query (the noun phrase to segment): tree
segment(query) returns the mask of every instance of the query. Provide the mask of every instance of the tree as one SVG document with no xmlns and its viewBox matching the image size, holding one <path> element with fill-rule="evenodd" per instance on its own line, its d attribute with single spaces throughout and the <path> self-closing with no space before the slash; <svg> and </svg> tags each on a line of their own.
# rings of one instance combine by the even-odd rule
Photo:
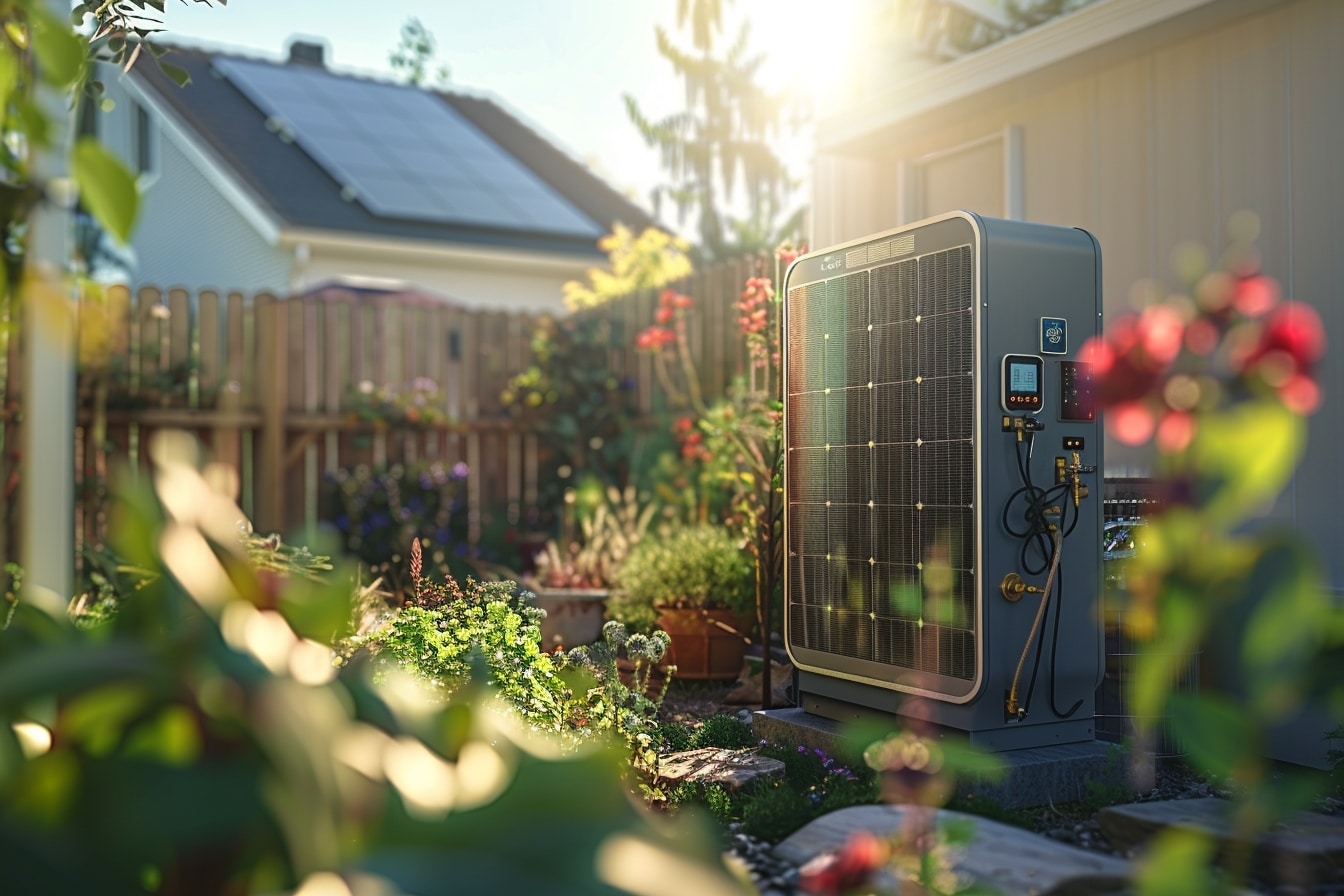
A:
<svg viewBox="0 0 1344 896">
<path fill-rule="evenodd" d="M 800 235 L 801 210 L 779 224 L 794 182 L 770 140 L 782 133 L 781 123 L 792 102 L 788 96 L 767 91 L 756 80 L 764 56 L 748 52 L 749 28 L 743 23 L 735 39 L 720 56 L 716 56 L 726 0 L 678 0 L 677 26 L 690 32 L 691 50 L 678 48 L 662 27 L 656 29 L 656 49 L 685 84 L 686 108 L 657 120 L 648 117 L 634 98 L 625 94 L 626 113 L 650 146 L 658 149 L 669 182 L 653 191 L 655 207 L 666 197 L 674 202 L 682 220 L 694 213 L 700 252 L 708 261 L 769 247 Z M 737 219 L 727 211 L 740 192 L 744 194 L 747 216 Z"/>
<path fill-rule="evenodd" d="M 412 17 L 402 25 L 398 46 L 387 57 L 393 71 L 404 78 L 408 84 L 419 87 L 426 86 L 430 76 L 430 68 L 437 50 L 437 40 L 418 18 Z M 433 73 L 435 81 L 440 85 L 447 84 L 451 75 L 447 65 L 440 64 Z"/>
</svg>

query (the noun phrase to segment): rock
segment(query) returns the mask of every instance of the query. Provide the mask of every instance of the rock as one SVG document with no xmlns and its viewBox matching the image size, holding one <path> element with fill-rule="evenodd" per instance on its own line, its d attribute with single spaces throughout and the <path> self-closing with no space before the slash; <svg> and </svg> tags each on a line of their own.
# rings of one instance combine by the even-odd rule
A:
<svg viewBox="0 0 1344 896">
<path fill-rule="evenodd" d="M 760 777 L 782 777 L 785 765 L 779 760 L 762 756 L 750 751 L 715 748 L 702 748 L 672 754 L 662 757 L 659 763 L 659 779 L 671 783 L 693 780 L 720 783 L 734 790 Z"/>
<path fill-rule="evenodd" d="M 1009 825 L 950 810 L 924 810 L 913 806 L 855 806 L 821 816 L 776 846 L 775 855 L 798 867 L 820 854 L 838 849 L 854 831 L 867 830 L 881 837 L 899 834 L 912 820 L 912 812 L 932 812 L 931 824 L 940 827 L 950 822 L 970 822 L 974 832 L 971 842 L 948 850 L 953 871 L 971 883 L 1002 893 L 1041 893 L 1079 876 L 1126 877 L 1129 865 L 1120 859 L 1079 849 Z"/>
<path fill-rule="evenodd" d="M 1068 878 L 1061 881 L 1042 894 L 1042 896 L 1127 896 L 1136 892 L 1128 878 L 1122 875 L 1088 874 Z"/>
<path fill-rule="evenodd" d="M 723 702 L 728 705 L 760 705 L 763 685 L 762 673 L 750 674 L 750 664 L 745 661 L 736 684 L 723 698 Z M 783 706 L 792 705 L 787 693 L 792 679 L 793 668 L 791 664 L 771 661 L 771 690 L 773 706 Z"/>
</svg>

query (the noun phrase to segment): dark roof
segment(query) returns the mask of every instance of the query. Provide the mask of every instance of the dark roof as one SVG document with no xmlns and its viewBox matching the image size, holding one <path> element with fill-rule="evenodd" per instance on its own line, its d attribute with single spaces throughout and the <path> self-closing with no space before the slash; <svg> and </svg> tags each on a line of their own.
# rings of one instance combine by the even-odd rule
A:
<svg viewBox="0 0 1344 896">
<path fill-rule="evenodd" d="M 247 188 L 287 226 L 350 234 L 599 256 L 593 238 L 521 230 L 379 217 L 357 202 L 341 198 L 341 185 L 294 141 L 286 142 L 266 126 L 266 115 L 212 67 L 212 60 L 234 56 L 200 49 L 173 47 L 165 60 L 188 71 L 192 82 L 180 89 L 148 61 L 134 67 L 133 77 L 167 106 L 209 146 Z M 638 231 L 657 222 L 587 169 L 489 99 L 452 92 L 440 92 L 439 97 L 588 217 L 605 233 L 618 221 Z M 362 78 L 331 72 L 356 83 Z"/>
</svg>

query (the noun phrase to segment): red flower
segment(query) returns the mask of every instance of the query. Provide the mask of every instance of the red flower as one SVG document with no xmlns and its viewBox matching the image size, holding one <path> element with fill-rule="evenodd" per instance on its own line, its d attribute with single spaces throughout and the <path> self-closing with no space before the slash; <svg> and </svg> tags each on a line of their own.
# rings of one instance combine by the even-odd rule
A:
<svg viewBox="0 0 1344 896">
<path fill-rule="evenodd" d="M 655 316 L 655 320 L 658 324 L 663 325 L 670 323 L 673 318 L 674 312 L 672 308 L 668 306 L 662 306 L 656 310 Z"/>
<path fill-rule="evenodd" d="M 806 243 L 796 248 L 788 244 L 783 244 L 776 252 L 777 258 L 782 266 L 786 267 L 790 264 L 798 257 L 808 251 Z"/>
<path fill-rule="evenodd" d="M 676 336 L 673 331 L 661 326 L 650 326 L 637 335 L 635 341 L 636 350 L 655 350 L 675 342 Z"/>
</svg>

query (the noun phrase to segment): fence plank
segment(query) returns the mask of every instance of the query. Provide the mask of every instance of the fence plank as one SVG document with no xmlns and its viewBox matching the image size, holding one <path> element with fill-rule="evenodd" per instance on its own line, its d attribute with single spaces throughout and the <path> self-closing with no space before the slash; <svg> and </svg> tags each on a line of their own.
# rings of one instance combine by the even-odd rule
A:
<svg viewBox="0 0 1344 896">
<path fill-rule="evenodd" d="M 167 341 L 166 352 L 166 363 L 174 386 L 170 403 L 175 406 L 190 406 L 198 388 L 196 356 L 193 346 L 195 328 L 193 324 L 190 297 L 185 289 L 175 288 L 168 291 L 167 304 L 169 314 L 165 329 Z"/>
<path fill-rule="evenodd" d="M 254 300 L 259 391 L 257 397 L 262 416 L 256 456 L 256 521 L 258 529 L 269 531 L 283 528 L 286 507 L 284 486 L 285 412 L 288 405 L 288 377 L 284 375 L 288 342 L 288 317 L 286 305 L 271 294 L 263 293 Z"/>
<path fill-rule="evenodd" d="M 220 352 L 220 311 L 218 294 L 211 290 L 203 290 L 198 297 L 197 356 L 198 360 L 197 391 L 192 407 L 212 407 L 216 404 L 222 376 Z"/>
<path fill-rule="evenodd" d="M 475 545 L 497 524 L 532 526 L 546 471 L 540 469 L 549 447 L 544 434 L 505 418 L 498 397 L 506 382 L 532 362 L 531 338 L 539 320 L 527 314 L 423 304 L 421 297 L 355 300 L 350 297 L 283 302 L 272 295 L 204 292 L 194 299 L 183 291 L 144 287 L 134 295 L 123 289 L 128 377 L 121 385 L 130 406 L 111 410 L 100 423 L 87 407 L 79 412 L 81 475 L 90 487 L 105 470 L 109 456 L 120 456 L 135 470 L 145 463 L 141 446 L 155 430 L 175 426 L 199 433 L 216 459 L 238 470 L 240 504 L 261 529 L 278 529 L 319 516 L 322 474 L 355 464 L 422 458 L 469 465 L 467 495 L 470 544 Z M 737 293 L 755 261 L 746 261 L 707 268 L 676 287 L 696 296 L 698 322 L 692 335 L 708 401 L 746 365 L 735 323 Z M 634 402 L 642 416 L 668 408 L 668 396 L 655 380 L 649 354 L 633 350 L 634 335 L 652 323 L 658 295 L 647 290 L 590 312 L 610 323 L 608 341 L 583 362 L 608 364 L 613 376 L 635 380 Z M 350 395 L 365 378 L 377 388 L 407 389 L 418 376 L 435 381 L 452 424 L 382 429 L 346 419 Z M 0 333 L 0 486 L 4 486 L 6 516 L 16 503 L 10 481 L 17 470 L 17 427 L 11 412 L 21 405 L 18 335 Z M 103 536 L 107 524 L 92 505 L 84 513 L 82 530 L 90 541 Z M 18 534 L 0 517 L 0 554 L 15 555 Z M 96 488 L 82 494 L 97 505 Z M 190 378 L 184 401 L 183 376 Z"/>
</svg>

